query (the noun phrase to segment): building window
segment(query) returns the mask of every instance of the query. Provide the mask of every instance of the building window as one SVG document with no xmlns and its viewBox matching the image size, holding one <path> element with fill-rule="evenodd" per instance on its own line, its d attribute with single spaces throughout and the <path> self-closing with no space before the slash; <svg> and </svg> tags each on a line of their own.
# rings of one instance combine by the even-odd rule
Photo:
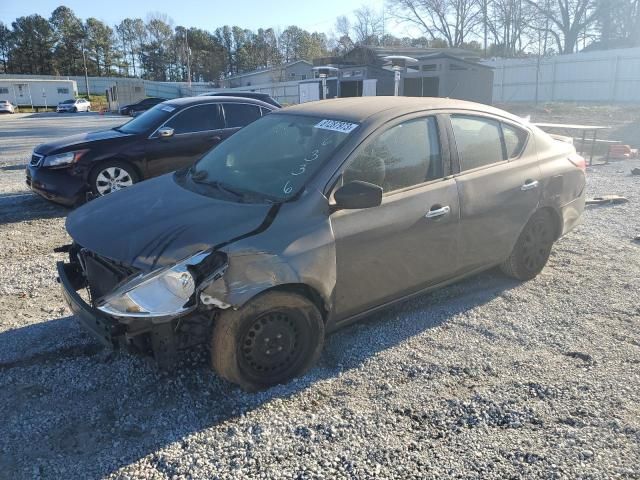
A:
<svg viewBox="0 0 640 480">
<path fill-rule="evenodd" d="M 422 65 L 422 71 L 429 72 L 436 71 L 437 69 L 437 64 L 424 64 L 426 65 Z"/>
<path fill-rule="evenodd" d="M 452 64 L 449 65 L 449 69 L 452 70 L 468 70 L 468 68 L 457 64 L 452 63 Z"/>
<path fill-rule="evenodd" d="M 142 87 L 138 86 L 135 86 L 134 88 L 134 92 L 137 93 L 141 93 L 142 91 Z"/>
<path fill-rule="evenodd" d="M 69 89 L 67 88 L 57 88 L 57 93 L 60 94 L 69 94 Z"/>
<path fill-rule="evenodd" d="M 8 94 L 9 92 L 8 88 L 4 87 L 0 87 L 0 94 Z"/>
</svg>

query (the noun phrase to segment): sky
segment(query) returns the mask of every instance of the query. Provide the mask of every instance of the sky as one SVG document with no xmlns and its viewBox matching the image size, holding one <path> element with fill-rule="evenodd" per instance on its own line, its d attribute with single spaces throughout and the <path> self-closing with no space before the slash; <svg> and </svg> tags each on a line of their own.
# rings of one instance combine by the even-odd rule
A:
<svg viewBox="0 0 640 480">
<path fill-rule="evenodd" d="M 0 0 L 0 21 L 9 24 L 17 17 L 36 13 L 48 18 L 53 10 L 62 4 L 69 7 L 81 18 L 95 17 L 112 26 L 127 17 L 145 19 L 149 13 L 163 13 L 173 20 L 175 26 L 196 27 L 211 31 L 222 25 L 236 25 L 255 30 L 261 27 L 271 27 L 283 29 L 293 24 L 310 31 L 318 31 L 329 33 L 334 27 L 336 17 L 342 15 L 350 16 L 354 10 L 365 4 L 382 13 L 384 0 L 304 0 L 300 1 L 286 0 L 110 0 Z M 411 35 L 411 29 L 388 20 L 385 26 L 386 30 L 398 36 Z"/>
</svg>

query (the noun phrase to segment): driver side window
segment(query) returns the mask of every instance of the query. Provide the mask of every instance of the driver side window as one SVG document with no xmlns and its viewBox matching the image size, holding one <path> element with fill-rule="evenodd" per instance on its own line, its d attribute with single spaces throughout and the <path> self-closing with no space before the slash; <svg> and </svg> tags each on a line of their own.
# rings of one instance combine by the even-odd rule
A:
<svg viewBox="0 0 640 480">
<path fill-rule="evenodd" d="M 420 184 L 426 181 L 437 179 L 443 177 L 442 160 L 435 117 L 422 118 L 410 120 L 390 128 L 377 136 L 364 147 L 348 164 L 343 174 L 343 184 L 358 180 L 374 184 L 383 188 L 383 192 L 387 193 Z"/>
</svg>

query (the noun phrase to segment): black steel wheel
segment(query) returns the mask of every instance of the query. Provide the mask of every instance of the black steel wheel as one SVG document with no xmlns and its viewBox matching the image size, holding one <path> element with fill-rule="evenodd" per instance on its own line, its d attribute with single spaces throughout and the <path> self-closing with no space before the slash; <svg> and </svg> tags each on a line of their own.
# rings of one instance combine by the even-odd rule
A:
<svg viewBox="0 0 640 480">
<path fill-rule="evenodd" d="M 324 324 L 321 314 L 313 303 L 299 294 L 275 291 L 259 296 L 237 311 L 231 309 L 220 312 L 214 327 L 211 356 L 213 368 L 223 377 L 247 390 L 254 391 L 285 382 L 307 370 L 316 360 L 321 351 L 324 339 Z"/>
<path fill-rule="evenodd" d="M 550 213 L 545 210 L 540 210 L 533 215 L 521 233 L 515 246 L 510 256 L 501 266 L 502 271 L 506 274 L 520 280 L 528 280 L 533 278 L 541 272 L 547 263 L 554 242 L 556 238 L 556 230 Z"/>
</svg>

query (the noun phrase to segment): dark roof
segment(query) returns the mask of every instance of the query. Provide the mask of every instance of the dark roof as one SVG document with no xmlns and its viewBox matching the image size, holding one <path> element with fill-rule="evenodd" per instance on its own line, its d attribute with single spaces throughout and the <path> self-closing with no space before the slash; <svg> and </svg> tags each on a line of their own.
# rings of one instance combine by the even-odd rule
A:
<svg viewBox="0 0 640 480">
<path fill-rule="evenodd" d="M 164 103 L 178 107 L 208 103 L 250 103 L 272 109 L 273 106 L 263 101 L 252 98 L 245 97 L 223 96 L 196 96 L 194 97 L 183 97 L 169 100 Z"/>
<path fill-rule="evenodd" d="M 461 62 L 475 66 L 492 69 L 494 67 L 480 63 L 476 61 L 457 56 L 444 51 L 442 52 L 435 52 L 428 54 L 420 56 L 414 57 L 417 59 L 422 61 L 423 60 L 433 59 L 434 60 L 444 58 L 446 58 Z"/>
<path fill-rule="evenodd" d="M 392 55 L 398 55 L 409 56 L 417 58 L 426 55 L 437 53 L 445 53 L 454 57 L 461 57 L 465 59 L 480 59 L 480 55 L 472 51 L 459 48 L 432 48 L 410 47 L 390 47 L 368 46 L 367 45 L 359 48 L 363 48 L 371 50 L 379 57 L 382 57 Z"/>
<path fill-rule="evenodd" d="M 449 109 L 453 108 L 495 114 L 519 122 L 518 118 L 506 112 L 484 104 L 454 99 L 435 97 L 429 97 L 375 96 L 376 97 L 361 97 L 343 98 L 304 103 L 282 109 L 281 113 L 304 115 L 361 123 L 373 117 L 386 116 L 393 117 L 414 112 L 428 110 Z"/>
<path fill-rule="evenodd" d="M 260 68 L 254 70 L 238 73 L 224 78 L 224 80 L 236 79 L 242 77 L 254 75 L 272 71 L 277 70 L 285 69 L 289 67 L 302 62 L 312 66 L 312 62 L 307 60 L 301 59 L 287 63 Z"/>
</svg>

